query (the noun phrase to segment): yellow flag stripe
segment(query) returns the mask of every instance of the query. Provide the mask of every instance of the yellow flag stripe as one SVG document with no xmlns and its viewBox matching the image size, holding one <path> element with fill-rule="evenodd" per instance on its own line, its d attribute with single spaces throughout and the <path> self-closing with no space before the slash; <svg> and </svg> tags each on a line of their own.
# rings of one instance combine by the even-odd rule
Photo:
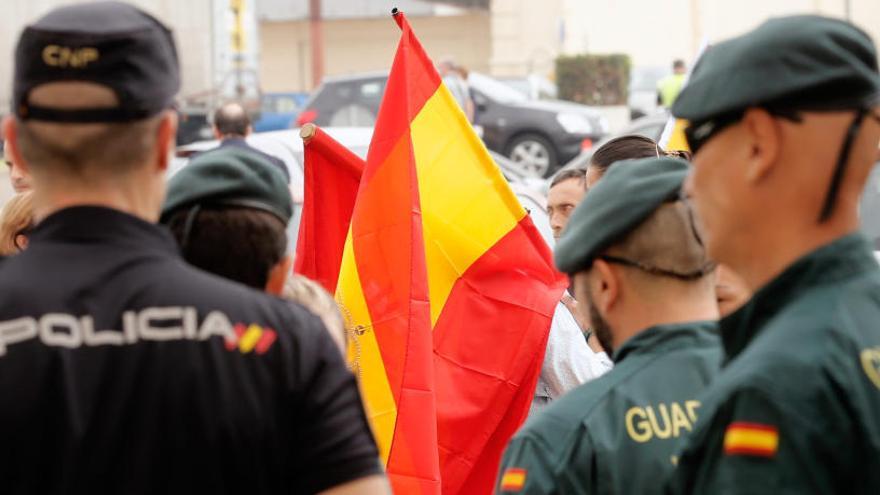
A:
<svg viewBox="0 0 880 495">
<path fill-rule="evenodd" d="M 436 323 L 455 282 L 472 264 L 516 226 L 526 213 L 481 141 L 471 127 L 446 86 L 442 84 L 411 123 L 411 135 L 417 171 L 429 283 L 432 325 Z"/>
<path fill-rule="evenodd" d="M 251 352 L 259 341 L 259 340 L 262 335 L 263 331 L 261 327 L 255 324 L 251 324 L 239 340 L 239 348 L 242 353 L 246 353 Z"/>
<path fill-rule="evenodd" d="M 387 377 L 376 337 L 372 325 L 359 277 L 353 249 L 351 230 L 350 229 L 345 244 L 336 293 L 336 299 L 343 314 L 350 337 L 349 346 L 349 360 L 358 377 L 366 412 L 384 464 L 387 464 L 397 417 L 397 409 Z"/>
</svg>

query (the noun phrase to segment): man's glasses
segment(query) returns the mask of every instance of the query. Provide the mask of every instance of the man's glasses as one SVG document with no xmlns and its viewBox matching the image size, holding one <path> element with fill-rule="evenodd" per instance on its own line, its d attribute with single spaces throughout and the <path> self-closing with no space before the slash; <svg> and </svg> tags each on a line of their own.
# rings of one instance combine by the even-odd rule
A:
<svg viewBox="0 0 880 495">
<path fill-rule="evenodd" d="M 880 116 L 875 109 L 867 107 L 855 108 L 856 114 L 847 132 L 821 212 L 819 218 L 820 223 L 825 221 L 831 215 L 849 156 L 851 147 L 865 117 L 869 117 L 880 124 Z M 685 137 L 689 147 L 694 155 L 714 136 L 727 127 L 741 120 L 744 115 L 744 111 L 730 113 L 708 120 L 690 125 L 684 130 Z M 800 113 L 796 111 L 764 107 L 771 115 L 798 123 L 803 122 Z"/>
<path fill-rule="evenodd" d="M 735 111 L 708 120 L 687 126 L 684 130 L 685 137 L 690 150 L 691 154 L 695 155 L 699 149 L 703 147 L 710 139 L 726 128 L 740 121 L 745 114 L 745 110 Z M 798 112 L 789 110 L 765 108 L 771 115 L 797 123 L 802 122 L 802 118 Z"/>
<path fill-rule="evenodd" d="M 684 129 L 685 139 L 692 154 L 696 154 L 698 150 L 704 146 L 710 139 L 726 128 L 738 122 L 742 119 L 744 112 L 735 112 L 737 113 L 728 114 L 699 123 L 691 124 Z"/>
</svg>

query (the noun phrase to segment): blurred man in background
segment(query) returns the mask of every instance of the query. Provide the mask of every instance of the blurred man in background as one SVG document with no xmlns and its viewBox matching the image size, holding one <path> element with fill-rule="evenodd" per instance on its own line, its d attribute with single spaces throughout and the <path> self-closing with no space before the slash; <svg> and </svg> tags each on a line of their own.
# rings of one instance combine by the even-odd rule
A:
<svg viewBox="0 0 880 495">
<path fill-rule="evenodd" d="M 261 157 L 280 169 L 289 183 L 290 177 L 289 170 L 282 160 L 251 146 L 246 139 L 252 132 L 252 122 L 249 113 L 241 103 L 235 102 L 227 102 L 216 109 L 213 115 L 213 132 L 216 139 L 221 141 L 218 147 L 205 153 L 229 147 L 234 147 L 246 150 L 251 153 Z"/>
<path fill-rule="evenodd" d="M 288 251 L 287 226 L 293 213 L 293 204 L 284 178 L 277 168 L 260 156 L 235 147 L 227 147 L 211 153 L 198 156 L 171 178 L 160 222 L 168 226 L 180 246 L 181 254 L 188 263 L 207 271 L 274 295 L 281 295 L 301 303 L 322 318 L 335 343 L 345 353 L 345 333 L 342 319 L 333 299 L 315 284 L 302 277 L 294 281 L 290 280 L 292 257 Z"/>
<path fill-rule="evenodd" d="M 673 62 L 673 73 L 658 82 L 658 93 L 657 100 L 658 104 L 667 109 L 671 108 L 679 94 L 684 84 L 686 78 L 687 70 L 686 66 L 683 60 L 678 59 Z"/>
<path fill-rule="evenodd" d="M 443 82 L 463 111 L 469 122 L 474 122 L 475 112 L 475 107 L 471 94 L 466 72 L 450 57 L 446 57 L 440 61 L 437 68 Z"/>
</svg>

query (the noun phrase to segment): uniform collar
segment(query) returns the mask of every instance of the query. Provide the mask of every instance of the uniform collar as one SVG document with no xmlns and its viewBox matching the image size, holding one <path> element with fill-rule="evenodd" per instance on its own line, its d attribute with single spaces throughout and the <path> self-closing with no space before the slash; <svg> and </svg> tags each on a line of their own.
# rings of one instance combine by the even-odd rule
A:
<svg viewBox="0 0 880 495">
<path fill-rule="evenodd" d="M 659 351 L 674 346 L 679 346 L 682 340 L 698 338 L 708 331 L 717 331 L 717 324 L 713 321 L 698 321 L 692 322 L 653 326 L 639 333 L 628 340 L 618 349 L 614 353 L 612 357 L 615 364 L 630 356 L 645 353 Z"/>
<path fill-rule="evenodd" d="M 176 242 L 169 232 L 162 227 L 121 211 L 109 208 L 96 206 L 74 206 L 57 211 L 40 222 L 30 235 L 29 242 L 37 244 L 64 241 L 102 242 L 109 243 L 118 242 L 135 245 L 139 247 L 152 247 L 175 255 L 179 252 Z"/>
<path fill-rule="evenodd" d="M 720 321 L 720 325 L 723 344 L 728 361 L 741 353 L 760 332 L 769 320 L 802 294 L 819 286 L 847 279 L 862 273 L 877 269 L 877 262 L 869 243 L 861 234 L 851 234 L 838 239 L 802 257 L 754 294 L 751 300 L 738 310 Z"/>
<path fill-rule="evenodd" d="M 237 136 L 232 136 L 234 137 L 223 138 L 220 144 L 221 147 L 230 145 L 234 146 L 238 146 L 247 145 L 246 138 Z"/>
</svg>

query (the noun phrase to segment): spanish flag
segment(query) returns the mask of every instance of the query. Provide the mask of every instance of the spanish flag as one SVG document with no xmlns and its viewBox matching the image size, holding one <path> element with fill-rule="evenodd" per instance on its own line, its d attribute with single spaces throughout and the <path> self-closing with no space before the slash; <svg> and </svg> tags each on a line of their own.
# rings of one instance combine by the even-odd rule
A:
<svg viewBox="0 0 880 495">
<path fill-rule="evenodd" d="M 304 198 L 295 257 L 294 272 L 317 281 L 331 294 L 335 292 L 343 250 L 362 173 L 365 166 L 364 161 L 313 124 L 307 124 L 299 131 L 304 144 Z"/>
<path fill-rule="evenodd" d="M 724 451 L 726 455 L 741 455 L 759 457 L 774 457 L 778 449 L 779 441 L 778 429 L 772 425 L 747 422 L 733 422 L 726 428 L 724 439 Z"/>
<path fill-rule="evenodd" d="M 528 412 L 541 366 L 552 314 L 567 281 L 553 269 L 551 253 L 420 45 L 402 13 L 393 15 L 402 32 L 380 109 L 346 242 L 336 295 L 354 335 L 349 358 L 359 376 L 366 407 L 390 479 L 396 494 L 440 493 L 452 494 L 491 493 L 503 449 Z"/>
<path fill-rule="evenodd" d="M 510 491 L 514 492 L 521 491 L 525 485 L 527 477 L 527 472 L 525 469 L 517 468 L 508 468 L 502 475 L 500 483 L 500 491 Z"/>
</svg>

